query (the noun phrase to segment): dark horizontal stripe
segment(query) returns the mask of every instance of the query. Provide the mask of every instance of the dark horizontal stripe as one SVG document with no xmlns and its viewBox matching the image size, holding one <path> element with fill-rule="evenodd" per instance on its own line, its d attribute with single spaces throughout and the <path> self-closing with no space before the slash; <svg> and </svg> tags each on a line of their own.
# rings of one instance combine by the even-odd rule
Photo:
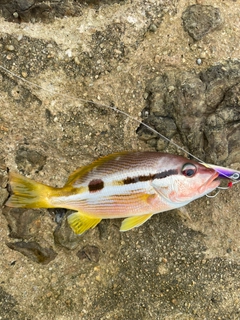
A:
<svg viewBox="0 0 240 320">
<path fill-rule="evenodd" d="M 130 177 L 128 177 L 125 179 L 123 181 L 124 184 L 129 184 L 146 181 L 157 179 L 160 179 L 165 178 L 172 175 L 177 175 L 178 173 L 178 171 L 176 170 L 170 169 L 172 170 L 164 171 L 159 173 L 146 175 L 142 176 Z"/>
<path fill-rule="evenodd" d="M 94 192 L 99 191 L 104 188 L 104 182 L 100 179 L 93 179 L 95 180 L 91 180 L 88 185 L 89 192 Z"/>
<path fill-rule="evenodd" d="M 178 174 L 178 170 L 174 170 L 173 169 L 159 173 L 155 173 L 157 174 L 153 175 L 153 179 L 160 179 L 165 178 L 169 176 L 176 175 Z"/>
</svg>

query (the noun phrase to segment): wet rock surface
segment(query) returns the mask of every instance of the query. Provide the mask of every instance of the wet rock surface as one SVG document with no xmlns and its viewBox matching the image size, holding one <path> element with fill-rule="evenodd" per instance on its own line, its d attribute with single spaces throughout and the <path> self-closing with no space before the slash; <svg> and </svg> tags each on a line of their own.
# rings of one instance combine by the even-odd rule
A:
<svg viewBox="0 0 240 320">
<path fill-rule="evenodd" d="M 104 288 L 99 286 L 93 302 L 95 308 L 100 302 L 103 306 L 100 315 L 112 315 L 116 312 L 122 320 L 126 314 L 131 314 L 132 319 L 161 319 L 163 310 L 168 310 L 170 317 L 178 317 L 176 311 L 189 314 L 194 319 L 202 316 L 202 304 L 206 307 L 208 318 L 217 319 L 219 310 L 222 310 L 223 300 L 228 301 L 229 310 L 224 311 L 225 317 L 229 318 L 239 314 L 239 306 L 232 304 L 232 292 L 238 292 L 239 286 L 236 282 L 236 277 L 239 273 L 239 264 L 235 263 L 230 265 L 225 259 L 216 258 L 212 260 L 205 259 L 206 247 L 202 244 L 203 235 L 183 227 L 178 219 L 173 215 L 163 214 L 158 221 L 159 231 L 148 226 L 133 236 L 134 243 L 130 248 L 128 241 L 120 246 L 121 253 L 116 262 L 118 266 L 118 274 L 110 278 L 106 275 Z M 131 253 L 134 248 L 136 252 L 133 258 Z M 126 305 L 126 296 L 129 301 Z"/>
<path fill-rule="evenodd" d="M 67 222 L 66 215 L 67 217 L 67 213 L 65 213 L 65 215 L 60 223 L 56 228 L 54 231 L 54 240 L 55 244 L 61 246 L 70 250 L 74 250 L 75 249 L 82 243 L 83 239 L 83 238 L 78 235 L 75 234 L 70 227 Z"/>
<path fill-rule="evenodd" d="M 17 306 L 18 304 L 14 297 L 9 294 L 1 287 L 0 288 L 0 304 L 1 316 L 2 320 L 17 319 L 15 320 L 22 319 L 23 319 L 25 315 L 17 310 Z"/>
<path fill-rule="evenodd" d="M 73 16 L 81 14 L 81 5 L 76 1 L 66 1 L 68 0 L 60 1 L 50 1 L 28 0 L 22 0 L 10 1 L 0 0 L 0 7 L 2 12 L 2 16 L 8 21 L 17 23 L 26 22 L 31 22 L 35 23 L 41 21 L 47 22 L 49 23 L 54 20 L 55 17 L 63 18 L 66 15 Z"/>
<path fill-rule="evenodd" d="M 222 24 L 212 32 L 219 22 L 218 15 L 206 14 L 200 29 L 201 40 L 193 40 L 184 29 L 182 18 L 187 9 L 185 1 L 109 1 L 1 1 L 4 17 L 0 22 L 0 65 L 17 74 L 22 80 L 0 68 L 0 200 L 3 205 L 7 197 L 7 171 L 18 171 L 35 180 L 56 187 L 62 187 L 71 172 L 103 155 L 124 150 L 162 150 L 177 153 L 176 149 L 143 130 L 142 135 L 149 144 L 139 140 L 136 131 L 138 124 L 104 106 L 96 107 L 92 101 L 116 107 L 138 118 L 144 108 L 149 114 L 148 120 L 162 133 L 203 159 L 239 169 L 239 59 L 240 55 L 239 26 L 240 7 L 236 1 L 207 1 L 211 8 L 218 8 Z M 176 210 L 156 215 L 139 228 L 125 233 L 120 232 L 120 219 L 104 220 L 96 227 L 79 237 L 73 234 L 66 221 L 66 210 L 26 210 L 3 208 L 0 217 L 0 248 L 2 258 L 0 262 L 0 316 L 4 319 L 79 319 L 83 320 L 116 319 L 158 320 L 179 319 L 239 319 L 240 250 L 239 185 L 234 185 L 232 189 L 224 192 L 212 199 L 202 198 L 185 207 L 185 215 Z M 38 86 L 32 86 L 28 82 L 35 82 Z"/>
<path fill-rule="evenodd" d="M 79 259 L 80 260 L 84 261 L 85 260 L 91 262 L 95 262 L 96 264 L 99 260 L 99 254 L 100 256 L 99 248 L 95 246 L 87 245 L 77 252 L 77 254 L 76 254 Z"/>
<path fill-rule="evenodd" d="M 228 61 L 223 64 L 219 64 L 197 74 L 194 71 L 190 72 L 176 72 L 163 74 L 150 82 L 147 88 L 147 107 L 143 110 L 144 122 L 151 126 L 170 139 L 175 139 L 190 150 L 191 153 L 208 162 L 225 164 L 236 163 L 240 161 L 239 155 L 240 155 L 239 143 L 236 137 L 240 137 L 240 105 L 239 96 L 240 74 L 240 61 Z M 141 125 L 137 131 L 141 139 L 147 141 L 150 145 L 155 146 L 158 151 L 164 151 L 168 143 L 155 134 L 150 132 L 147 128 Z"/>
<path fill-rule="evenodd" d="M 37 243 L 33 241 L 29 242 L 20 241 L 22 242 L 7 243 L 7 246 L 13 250 L 15 250 L 20 252 L 31 260 L 38 263 L 43 264 L 47 264 L 51 261 L 56 257 L 57 253 L 55 252 L 50 248 L 44 248 L 42 247 Z"/>
<path fill-rule="evenodd" d="M 220 27 L 223 22 L 220 11 L 218 8 L 213 7 L 209 5 L 202 5 L 194 5 L 190 6 L 183 12 L 182 16 L 183 24 L 184 28 L 193 39 L 197 41 L 199 40 L 209 33 Z"/>
<path fill-rule="evenodd" d="M 39 152 L 35 150 L 30 150 L 27 148 L 23 146 L 21 146 L 17 151 L 15 160 L 17 164 L 18 170 L 23 173 L 27 173 L 25 172 L 30 168 L 36 172 L 38 172 L 42 170 L 46 162 L 47 157 Z"/>
<path fill-rule="evenodd" d="M 16 208 L 11 208 L 5 207 L 2 212 L 6 219 L 8 223 L 8 227 L 10 231 L 9 236 L 12 238 L 25 239 L 29 239 L 37 234 L 41 227 L 41 220 L 42 214 L 43 214 L 41 210 L 37 210 Z"/>
</svg>

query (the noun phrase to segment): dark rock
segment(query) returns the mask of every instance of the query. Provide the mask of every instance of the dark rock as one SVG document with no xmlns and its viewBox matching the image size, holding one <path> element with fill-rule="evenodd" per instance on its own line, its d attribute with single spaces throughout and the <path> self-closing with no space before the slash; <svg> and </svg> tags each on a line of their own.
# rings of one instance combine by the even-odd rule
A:
<svg viewBox="0 0 240 320">
<path fill-rule="evenodd" d="M 24 173 L 29 172 L 29 168 L 31 170 L 35 170 L 35 172 L 41 171 L 46 162 L 47 157 L 43 155 L 39 152 L 35 150 L 31 150 L 24 146 L 20 146 L 16 153 L 16 157 L 15 160 L 17 164 L 19 171 L 24 172 Z"/>
<path fill-rule="evenodd" d="M 22 242 L 8 243 L 7 244 L 7 245 L 10 249 L 15 250 L 21 253 L 33 261 L 42 264 L 47 264 L 53 260 L 58 255 L 55 251 L 50 248 L 45 248 L 41 247 L 38 243 L 34 242 L 26 242 L 20 241 Z"/>
<path fill-rule="evenodd" d="M 0 188 L 0 206 L 3 206 L 6 201 L 7 200 L 9 195 L 6 189 L 2 188 Z"/>
<path fill-rule="evenodd" d="M 7 187 L 8 178 L 7 171 L 1 170 L 1 162 L 0 165 L 0 206 L 3 206 L 7 199 L 9 195 L 6 187 Z"/>
<path fill-rule="evenodd" d="M 100 224 L 99 223 L 97 227 L 99 231 L 99 236 L 101 240 L 107 240 L 109 236 L 110 222 L 111 221 L 106 219 L 102 220 Z"/>
<path fill-rule="evenodd" d="M 85 0 L 84 2 L 92 7 L 93 6 L 98 7 L 104 4 L 112 5 L 113 4 L 117 3 L 121 4 L 125 2 L 125 0 Z"/>
<path fill-rule="evenodd" d="M 0 170 L 0 188 L 5 188 L 7 185 L 8 180 L 8 176 L 6 171 L 3 173 L 2 174 Z"/>
<path fill-rule="evenodd" d="M 183 12 L 182 17 L 184 30 L 195 40 L 199 40 L 209 33 L 218 28 L 223 23 L 219 9 L 211 6 L 212 5 L 191 5 Z"/>
<path fill-rule="evenodd" d="M 8 226 L 10 230 L 10 235 L 8 235 L 12 238 L 24 239 L 28 239 L 33 236 L 37 234 L 41 227 L 41 221 L 42 211 L 39 209 L 33 209 L 35 210 L 30 209 L 14 208 L 4 207 L 3 211 L 2 212 L 6 219 L 8 223 Z"/>
<path fill-rule="evenodd" d="M 7 167 L 5 163 L 5 160 L 1 158 L 0 159 L 0 187 L 5 188 L 7 185 L 8 178 L 7 171 Z"/>
<path fill-rule="evenodd" d="M 33 0 L 17 0 L 16 2 L 18 3 L 20 10 L 24 11 L 29 9 L 33 6 L 35 1 Z"/>
<path fill-rule="evenodd" d="M 61 224 L 64 218 L 67 213 L 67 209 L 61 208 L 55 208 L 47 210 L 51 212 L 54 214 L 54 219 L 57 224 Z"/>
<path fill-rule="evenodd" d="M 6 187 L 7 187 L 8 179 L 7 168 L 4 159 L 0 158 L 0 206 L 4 206 L 3 205 L 7 199 L 9 195 L 8 194 Z"/>
<path fill-rule="evenodd" d="M 26 315 L 23 314 L 17 310 L 18 303 L 14 297 L 3 289 L 4 288 L 0 287 L 0 316 L 1 320 L 6 320 L 13 319 L 18 320 L 27 319 Z"/>
<path fill-rule="evenodd" d="M 77 257 L 81 260 L 93 262 L 97 263 L 99 260 L 100 252 L 99 248 L 95 246 L 87 245 L 77 252 Z"/>
<path fill-rule="evenodd" d="M 225 96 L 214 113 L 209 116 L 206 120 L 205 131 L 207 142 L 206 152 L 210 154 L 213 161 L 223 161 L 229 157 L 232 157 L 232 162 L 236 161 L 237 163 L 240 159 L 239 157 L 240 145 L 239 146 L 240 128 L 240 83 L 225 92 Z"/>
<path fill-rule="evenodd" d="M 83 237 L 80 236 L 74 233 L 70 227 L 66 219 L 67 215 L 67 213 L 63 218 L 60 225 L 58 226 L 57 227 L 54 232 L 54 241 L 56 245 L 60 245 L 70 250 L 74 250 L 83 240 Z"/>
<path fill-rule="evenodd" d="M 81 15 L 80 5 L 76 1 L 70 2 L 67 0 L 45 1 L 46 0 L 12 0 L 4 1 L 4 0 L 0 2 L 1 15 L 7 20 L 13 22 L 36 22 L 40 21 L 47 22 L 52 22 L 55 17 L 63 18 L 66 15 L 70 16 Z"/>
<path fill-rule="evenodd" d="M 46 41 L 42 39 L 33 39 L 24 35 L 21 41 L 21 46 L 19 46 L 19 41 L 17 37 L 9 34 L 4 37 L 0 38 L 0 44 L 2 48 L 2 52 L 7 54 L 6 48 L 10 45 L 14 46 L 18 51 L 17 55 L 11 54 L 11 57 L 17 59 L 17 64 L 13 71 L 17 74 L 21 74 L 24 72 L 29 76 L 33 75 L 36 76 L 45 70 L 50 66 L 52 66 L 53 61 L 55 56 L 60 49 L 56 42 L 52 40 Z M 7 91 L 9 95 L 13 100 L 13 103 L 16 102 L 21 110 L 30 109 L 35 110 L 31 112 L 36 116 L 38 113 L 36 109 L 35 109 L 38 105 L 39 111 L 41 106 L 42 102 L 30 89 L 25 86 L 21 86 L 15 79 L 11 77 L 5 72 L 1 70 L 1 74 L 4 74 L 3 81 L 1 83 L 3 90 Z M 4 67 L 8 69 L 13 60 L 6 61 Z M 24 63 L 24 59 L 28 58 L 28 64 Z M 31 50 L 30 43 L 34 46 L 34 50 Z M 45 59 L 47 55 L 49 58 Z M 36 60 L 33 62 L 34 58 Z"/>
<path fill-rule="evenodd" d="M 41 21 L 46 23 L 53 22 L 55 17 L 62 18 L 65 16 L 79 16 L 83 14 L 81 8 L 84 6 L 89 6 L 98 9 L 101 5 L 106 4 L 112 5 L 114 3 L 123 3 L 125 0 L 92 0 L 80 1 L 58 0 L 51 0 L 53 1 L 45 0 L 0 0 L 0 7 L 2 16 L 9 21 L 14 22 L 39 22 Z"/>
<path fill-rule="evenodd" d="M 144 121 L 160 133 L 189 149 L 191 153 L 200 158 L 209 162 L 227 164 L 226 161 L 229 163 L 239 162 L 240 147 L 239 143 L 240 129 L 240 103 L 239 99 L 240 81 L 240 61 L 229 61 L 224 64 L 214 66 L 198 74 L 191 72 L 185 72 L 175 71 L 158 77 L 151 81 L 147 88 L 148 97 L 146 101 L 147 105 L 143 112 Z M 150 144 L 155 146 L 158 151 L 162 151 L 166 150 L 166 143 L 154 133 L 150 132 L 142 124 L 137 131 L 140 138 Z M 176 152 L 176 149 L 172 151 L 169 144 L 170 152 Z"/>
</svg>

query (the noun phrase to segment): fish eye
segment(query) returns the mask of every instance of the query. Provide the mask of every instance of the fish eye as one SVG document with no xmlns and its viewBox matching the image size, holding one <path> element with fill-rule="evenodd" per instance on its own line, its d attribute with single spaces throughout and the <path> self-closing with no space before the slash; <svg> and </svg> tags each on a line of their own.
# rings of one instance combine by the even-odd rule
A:
<svg viewBox="0 0 240 320">
<path fill-rule="evenodd" d="M 182 170 L 182 174 L 187 177 L 193 177 L 195 174 L 197 170 L 196 166 L 192 164 L 188 163 L 187 163 L 183 165 Z"/>
</svg>

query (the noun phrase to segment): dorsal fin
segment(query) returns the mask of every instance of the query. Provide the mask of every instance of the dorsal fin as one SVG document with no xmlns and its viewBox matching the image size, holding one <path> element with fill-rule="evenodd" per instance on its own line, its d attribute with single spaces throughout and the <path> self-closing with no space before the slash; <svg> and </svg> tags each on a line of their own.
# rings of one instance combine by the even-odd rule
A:
<svg viewBox="0 0 240 320">
<path fill-rule="evenodd" d="M 91 164 L 81 167 L 77 169 L 72 173 L 70 175 L 65 185 L 66 186 L 71 184 L 72 185 L 75 181 L 79 181 L 77 182 L 80 183 L 82 177 L 84 176 L 94 168 L 104 164 L 111 160 L 113 160 L 122 155 L 124 155 L 130 153 L 129 151 L 124 151 L 116 153 L 115 153 L 105 156 L 102 157 L 92 162 Z"/>
</svg>

